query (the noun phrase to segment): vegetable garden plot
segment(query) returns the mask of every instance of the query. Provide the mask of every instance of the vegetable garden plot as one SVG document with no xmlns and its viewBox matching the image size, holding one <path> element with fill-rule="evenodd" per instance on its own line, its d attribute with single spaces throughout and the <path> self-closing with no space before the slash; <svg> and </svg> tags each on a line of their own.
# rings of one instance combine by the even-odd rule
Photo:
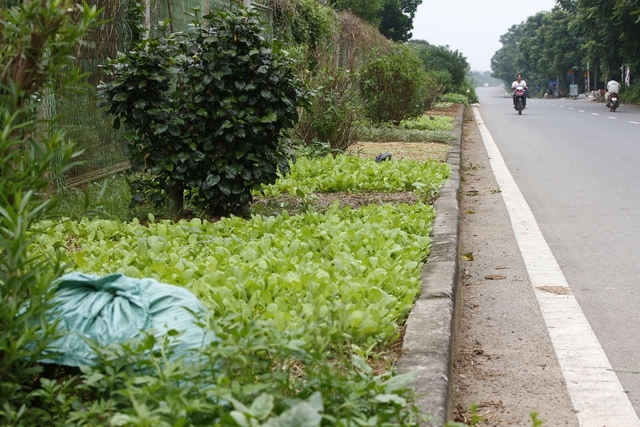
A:
<svg viewBox="0 0 640 427">
<path fill-rule="evenodd" d="M 149 277 L 164 283 L 185 287 L 194 293 L 217 316 L 240 314 L 247 319 L 265 319 L 280 329 L 293 330 L 304 324 L 315 324 L 319 335 L 328 328 L 341 331 L 353 337 L 356 342 L 386 342 L 395 336 L 399 325 L 409 312 L 420 289 L 420 274 L 423 262 L 429 254 L 431 225 L 436 214 L 429 204 L 368 205 L 360 209 L 340 208 L 337 202 L 324 213 L 312 211 L 297 215 L 255 216 L 248 220 L 233 216 L 213 223 L 198 219 L 176 222 L 150 220 L 146 226 L 136 220 L 127 223 L 110 220 L 87 220 L 40 224 L 44 231 L 38 242 L 38 250 L 59 251 L 82 272 L 103 275 L 119 272 L 134 278 Z M 300 160 L 292 172 L 298 185 L 306 192 L 316 189 L 359 190 L 367 175 L 373 191 L 415 187 L 417 191 L 435 192 L 446 178 L 450 166 L 434 162 L 426 164 L 393 161 L 373 167 L 367 160 L 335 159 L 343 170 L 352 171 L 332 174 L 335 180 L 314 180 L 313 176 L 337 165 L 327 158 L 315 164 Z M 279 183 L 271 191 L 277 194 Z"/>
</svg>

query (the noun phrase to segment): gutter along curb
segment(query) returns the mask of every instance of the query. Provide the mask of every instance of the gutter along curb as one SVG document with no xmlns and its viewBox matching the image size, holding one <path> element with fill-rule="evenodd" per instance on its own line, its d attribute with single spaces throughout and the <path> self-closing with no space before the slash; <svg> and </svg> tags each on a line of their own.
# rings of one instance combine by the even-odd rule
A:
<svg viewBox="0 0 640 427">
<path fill-rule="evenodd" d="M 432 243 L 431 252 L 422 271 L 421 280 L 422 284 L 421 293 L 415 302 L 406 322 L 402 354 L 396 366 L 401 373 L 418 371 L 417 379 L 411 385 L 416 393 L 416 405 L 420 408 L 420 413 L 429 416 L 428 421 L 420 425 L 427 427 L 441 427 L 451 418 L 452 386 L 451 379 L 455 334 L 456 316 L 459 300 L 459 259 L 458 254 L 459 232 L 459 202 L 462 124 L 465 107 L 460 106 L 455 118 L 453 131 L 455 139 L 451 142 L 447 160 L 451 167 L 451 172 L 448 180 L 440 190 L 440 194 L 434 206 L 436 215 L 431 234 Z"/>
</svg>

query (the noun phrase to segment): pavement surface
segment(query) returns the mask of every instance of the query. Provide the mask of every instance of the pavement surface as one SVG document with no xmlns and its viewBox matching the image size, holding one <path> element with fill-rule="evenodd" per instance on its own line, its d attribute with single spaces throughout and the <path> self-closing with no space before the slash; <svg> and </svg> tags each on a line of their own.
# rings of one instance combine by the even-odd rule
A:
<svg viewBox="0 0 640 427">
<path fill-rule="evenodd" d="M 526 269 L 517 245 L 508 213 L 471 110 L 461 108 L 454 125 L 456 138 L 451 144 L 448 161 L 452 166 L 452 173 L 435 205 L 436 219 L 431 236 L 433 240 L 432 249 L 422 275 L 422 292 L 407 320 L 402 355 L 397 365 L 401 372 L 416 370 L 419 374 L 413 385 L 418 397 L 416 404 L 428 418 L 423 427 L 442 427 L 448 420 L 469 424 L 472 418 L 471 406 L 484 421 L 478 426 L 532 426 L 531 413 L 537 413 L 546 426 L 577 426 L 578 422 Z"/>
</svg>

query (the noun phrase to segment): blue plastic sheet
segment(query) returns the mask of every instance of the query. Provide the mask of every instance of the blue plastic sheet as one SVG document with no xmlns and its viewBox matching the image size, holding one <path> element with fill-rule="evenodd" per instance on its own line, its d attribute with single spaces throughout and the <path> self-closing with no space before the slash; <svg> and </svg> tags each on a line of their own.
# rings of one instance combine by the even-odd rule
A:
<svg viewBox="0 0 640 427">
<path fill-rule="evenodd" d="M 185 331 L 177 338 L 178 344 L 175 350 L 177 356 L 210 343 L 217 338 L 211 331 L 207 331 L 194 323 L 198 315 L 204 316 L 206 311 L 201 302 L 190 292 L 184 288 L 161 283 L 151 278 L 135 279 L 119 274 L 113 274 L 102 277 L 95 275 L 75 272 L 64 275 L 56 281 L 56 313 L 61 319 L 59 329 L 66 334 L 50 346 L 49 358 L 41 361 L 68 366 L 94 365 L 95 354 L 83 337 L 93 340 L 105 347 L 112 343 L 121 343 L 140 335 L 141 331 L 152 330 L 154 335 L 159 338 L 165 335 L 168 330 Z"/>
</svg>

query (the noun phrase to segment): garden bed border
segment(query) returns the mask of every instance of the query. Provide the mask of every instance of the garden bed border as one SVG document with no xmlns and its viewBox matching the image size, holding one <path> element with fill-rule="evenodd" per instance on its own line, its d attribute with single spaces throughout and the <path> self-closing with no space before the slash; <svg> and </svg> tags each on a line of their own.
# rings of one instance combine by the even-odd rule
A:
<svg viewBox="0 0 640 427">
<path fill-rule="evenodd" d="M 420 425 L 424 427 L 441 427 L 452 417 L 452 404 L 454 396 L 451 382 L 455 341 L 456 315 L 459 303 L 459 258 L 458 254 L 459 232 L 459 201 L 462 129 L 465 107 L 460 105 L 454 121 L 454 139 L 451 141 L 447 161 L 451 166 L 451 172 L 448 180 L 441 189 L 439 197 L 434 205 L 436 216 L 431 234 L 432 241 L 431 252 L 421 274 L 421 291 L 407 319 L 401 356 L 397 364 L 398 370 L 403 373 L 417 370 L 417 377 L 412 386 L 416 393 L 416 403 L 421 413 L 429 419 Z"/>
</svg>

